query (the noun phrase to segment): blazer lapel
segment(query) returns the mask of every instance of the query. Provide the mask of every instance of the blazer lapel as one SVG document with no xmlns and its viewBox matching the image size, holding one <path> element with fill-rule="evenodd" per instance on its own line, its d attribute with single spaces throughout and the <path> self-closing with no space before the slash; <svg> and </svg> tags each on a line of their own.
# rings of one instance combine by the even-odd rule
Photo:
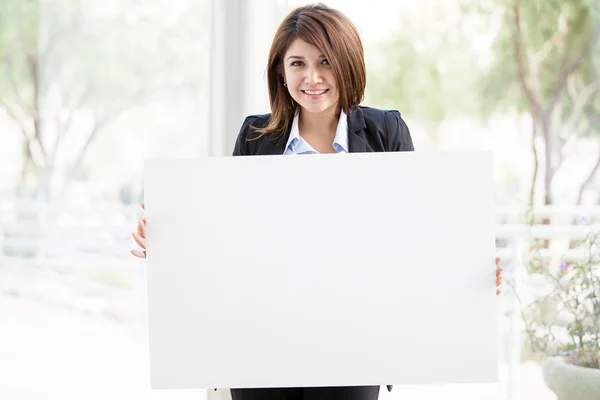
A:
<svg viewBox="0 0 600 400">
<path fill-rule="evenodd" d="M 256 153 L 262 155 L 280 155 L 284 153 L 286 144 L 289 136 L 289 131 L 284 134 L 280 134 L 273 137 L 267 137 L 261 141 Z"/>
<path fill-rule="evenodd" d="M 364 119 L 364 115 L 362 111 L 359 107 L 354 107 L 348 115 L 347 119 L 348 127 L 348 147 L 350 153 L 366 152 L 370 151 L 367 146 L 365 135 L 366 124 Z M 284 153 L 286 144 L 291 130 L 289 129 L 283 134 L 281 134 L 274 137 L 268 137 L 261 141 L 255 154 L 266 155 L 280 155 Z"/>
<path fill-rule="evenodd" d="M 358 107 L 354 107 L 348 115 L 347 121 L 348 123 L 348 145 L 350 153 L 367 152 L 367 143 L 365 137 L 366 124 L 362 110 Z"/>
</svg>

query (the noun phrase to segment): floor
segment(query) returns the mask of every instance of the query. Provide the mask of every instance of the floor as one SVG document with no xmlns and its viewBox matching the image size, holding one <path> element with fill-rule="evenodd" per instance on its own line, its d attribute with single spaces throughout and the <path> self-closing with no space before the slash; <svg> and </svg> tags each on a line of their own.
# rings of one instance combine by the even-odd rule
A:
<svg viewBox="0 0 600 400">
<path fill-rule="evenodd" d="M 208 399 L 204 390 L 164 391 L 150 391 L 149 386 L 149 366 L 145 326 L 142 322 L 125 324 L 109 318 L 68 309 L 12 293 L 0 292 L 0 382 L 0 399 L 13 400 L 37 399 L 52 400 L 138 399 L 169 400 Z M 383 389 L 380 400 L 406 399 L 421 400 L 429 399 L 494 400 L 504 400 L 497 385 L 453 385 L 449 386 L 433 386 L 397 387 L 390 393 Z M 556 400 L 543 383 L 539 366 L 532 364 L 525 364 L 520 367 L 517 400 Z M 227 398 L 226 394 L 213 393 L 208 400 Z"/>
</svg>

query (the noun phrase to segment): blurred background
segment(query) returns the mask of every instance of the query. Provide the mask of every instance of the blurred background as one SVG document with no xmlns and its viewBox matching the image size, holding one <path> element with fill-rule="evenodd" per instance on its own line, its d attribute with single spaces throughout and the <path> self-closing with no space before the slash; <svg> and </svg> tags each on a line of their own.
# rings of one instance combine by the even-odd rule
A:
<svg viewBox="0 0 600 400">
<path fill-rule="evenodd" d="M 136 247 L 130 235 L 141 215 L 143 160 L 149 157 L 175 158 L 229 155 L 245 115 L 269 112 L 265 72 L 268 51 L 277 26 L 291 9 L 306 2 L 277 0 L 0 0 L 0 399 L 204 399 L 227 399 L 227 391 L 150 391 L 146 322 L 145 263 L 128 254 Z M 565 271 L 586 261 L 592 283 L 597 275 L 597 243 L 583 248 L 579 241 L 600 232 L 600 44 L 600 0 L 370 0 L 331 0 L 324 3 L 342 11 L 355 23 L 364 41 L 368 74 L 365 105 L 400 110 L 409 127 L 417 150 L 494 149 L 497 247 L 509 280 L 498 306 L 500 385 L 439 385 L 424 387 L 396 387 L 381 399 L 557 399 L 543 379 L 543 365 L 550 352 L 534 349 L 526 317 L 540 316 L 539 310 L 524 314 L 522 299 L 537 300 L 550 293 L 541 276 L 550 271 Z M 592 291 L 591 325 L 576 333 L 599 349 L 600 285 Z M 560 347 L 560 340 L 552 337 L 550 348 Z"/>
</svg>

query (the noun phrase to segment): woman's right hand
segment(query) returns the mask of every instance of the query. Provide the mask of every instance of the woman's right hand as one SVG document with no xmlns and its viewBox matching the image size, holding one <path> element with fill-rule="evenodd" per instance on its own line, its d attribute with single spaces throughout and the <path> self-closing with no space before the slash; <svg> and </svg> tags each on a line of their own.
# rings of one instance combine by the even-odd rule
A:
<svg viewBox="0 0 600 400">
<path fill-rule="evenodd" d="M 138 221 L 137 232 L 131 233 L 135 241 L 143 250 L 131 250 L 131 254 L 137 257 L 142 258 L 146 258 L 146 228 L 147 220 L 145 216 L 144 216 Z M 142 207 L 145 211 L 145 206 L 143 202 Z"/>
</svg>

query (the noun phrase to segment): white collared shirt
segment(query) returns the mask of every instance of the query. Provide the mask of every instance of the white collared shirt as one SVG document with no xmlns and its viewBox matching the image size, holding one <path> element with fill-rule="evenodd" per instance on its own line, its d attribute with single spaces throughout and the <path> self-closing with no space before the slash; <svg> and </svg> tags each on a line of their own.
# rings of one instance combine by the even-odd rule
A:
<svg viewBox="0 0 600 400">
<path fill-rule="evenodd" d="M 320 154 L 313 147 L 300 136 L 299 129 L 299 115 L 297 112 L 294 117 L 289 137 L 283 154 L 287 155 L 310 154 Z M 332 145 L 336 153 L 348 153 L 348 134 L 347 115 L 341 110 L 336 130 L 336 134 Z"/>
</svg>

